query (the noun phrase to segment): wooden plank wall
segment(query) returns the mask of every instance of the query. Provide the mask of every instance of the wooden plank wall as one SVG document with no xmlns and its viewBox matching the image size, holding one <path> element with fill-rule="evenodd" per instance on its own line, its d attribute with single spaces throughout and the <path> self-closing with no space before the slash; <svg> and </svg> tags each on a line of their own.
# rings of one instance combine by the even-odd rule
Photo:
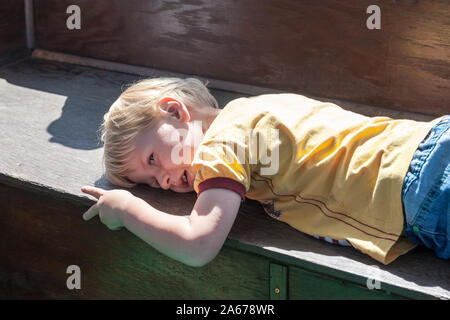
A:
<svg viewBox="0 0 450 320">
<path fill-rule="evenodd" d="M 370 290 L 360 284 L 288 265 L 278 265 L 274 259 L 242 250 L 226 243 L 214 260 L 202 268 L 189 267 L 160 253 L 126 230 L 113 232 L 97 221 L 84 222 L 80 215 L 89 207 L 66 198 L 56 198 L 51 193 L 28 189 L 16 188 L 0 184 L 0 293 L 0 299 L 219 299 L 260 299 L 405 299 L 403 295 L 394 295 L 384 290 Z M 70 266 L 78 267 L 79 282 L 73 280 L 75 275 Z M 79 284 L 79 288 L 72 288 L 74 284 Z M 407 296 L 415 294 L 404 291 Z M 279 287 L 280 293 L 273 290 Z"/>
<path fill-rule="evenodd" d="M 339 99 L 402 110 L 438 115 L 450 113 L 450 4 L 449 0 L 419 1 L 305 0 L 300 1 L 282 0 L 211 1 L 205 0 L 164 0 L 158 1 L 122 0 L 35 0 L 36 41 L 39 48 L 78 55 L 196 75 L 324 97 Z M 367 6 L 377 4 L 381 10 L 381 30 L 369 30 L 366 26 Z M 68 30 L 66 8 L 74 3 L 81 8 L 81 29 Z"/>
<path fill-rule="evenodd" d="M 7 63 L 25 56 L 29 54 L 27 48 L 26 39 L 25 16 L 24 0 L 1 0 L 0 3 L 0 65 Z"/>
<path fill-rule="evenodd" d="M 82 206 L 38 192 L 32 192 L 0 185 L 0 299 L 206 299 L 269 299 L 269 262 L 261 257 L 224 247 L 213 262 L 202 268 L 190 267 L 171 259 L 155 250 L 126 230 L 112 233 L 101 223 L 86 223 L 80 216 L 88 207 Z M 69 289 L 66 282 L 74 272 L 67 272 L 68 267 L 73 265 L 80 268 L 80 289 Z M 72 285 L 77 282 L 69 281 Z"/>
</svg>

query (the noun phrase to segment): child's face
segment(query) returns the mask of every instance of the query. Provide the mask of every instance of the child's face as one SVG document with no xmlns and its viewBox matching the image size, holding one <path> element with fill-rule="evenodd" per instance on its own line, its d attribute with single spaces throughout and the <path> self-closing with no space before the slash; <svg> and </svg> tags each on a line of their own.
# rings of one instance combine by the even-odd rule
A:
<svg viewBox="0 0 450 320">
<path fill-rule="evenodd" d="M 193 191 L 193 181 L 195 174 L 191 166 L 198 140 L 199 133 L 203 137 L 201 130 L 189 122 L 184 122 L 171 118 L 161 118 L 151 127 L 139 133 L 135 140 L 135 150 L 133 151 L 130 163 L 130 170 L 127 178 L 136 183 L 143 183 L 155 188 L 171 189 L 176 192 L 188 192 Z M 197 139 L 192 139 L 195 135 Z"/>
</svg>

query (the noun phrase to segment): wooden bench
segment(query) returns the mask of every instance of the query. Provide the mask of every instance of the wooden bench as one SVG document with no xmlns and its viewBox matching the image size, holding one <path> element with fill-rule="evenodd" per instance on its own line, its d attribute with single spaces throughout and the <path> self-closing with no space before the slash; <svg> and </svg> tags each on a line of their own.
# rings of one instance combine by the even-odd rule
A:
<svg viewBox="0 0 450 320">
<path fill-rule="evenodd" d="M 120 93 L 122 86 L 144 77 L 168 75 L 183 76 L 188 75 L 153 69 L 142 63 L 134 63 L 129 56 L 124 61 L 88 54 L 85 58 L 75 54 L 65 42 L 65 50 L 50 51 L 57 39 L 41 20 L 44 11 L 65 8 L 65 1 L 38 1 L 35 9 L 37 46 L 31 56 L 27 56 L 29 49 L 20 42 L 14 49 L 3 50 L 3 64 L 0 68 L 0 209 L 0 298 L 37 299 L 47 298 L 64 299 L 351 299 L 450 299 L 450 263 L 435 257 L 431 251 L 419 248 L 386 266 L 380 264 L 355 250 L 319 241 L 267 216 L 258 203 L 247 199 L 223 248 L 215 260 L 203 268 L 192 268 L 167 258 L 127 231 L 110 231 L 96 219 L 85 223 L 80 216 L 93 202 L 80 191 L 81 185 L 94 185 L 107 189 L 115 188 L 102 175 L 101 159 L 102 153 L 97 131 L 103 115 Z M 431 107 L 429 114 L 408 112 L 418 111 L 419 107 L 388 109 L 363 104 L 329 97 L 317 98 L 335 102 L 343 107 L 363 114 L 427 120 L 447 111 L 448 106 L 439 107 L 437 101 L 445 98 L 446 90 L 440 97 L 429 97 Z M 174 214 L 185 215 L 190 212 L 196 198 L 195 194 L 180 194 L 140 186 L 131 191 L 157 208 Z M 280 91 L 269 82 L 240 84 L 233 81 L 217 80 L 211 77 L 212 92 L 222 107 L 235 97 Z M 81 271 L 81 289 L 68 289 L 66 282 L 70 275 L 66 271 L 70 265 L 79 266 Z M 379 104 L 399 98 L 384 96 Z M 210 78 L 205 70 L 193 76 Z M 296 91 L 316 98 L 314 91 Z M 443 75 L 440 86 L 449 86 Z M 25 32 L 16 27 L 18 35 Z M 221 79 L 235 80 L 232 76 Z M 78 37 L 74 51 L 80 43 Z M 321 4 L 318 9 L 327 11 Z"/>
</svg>

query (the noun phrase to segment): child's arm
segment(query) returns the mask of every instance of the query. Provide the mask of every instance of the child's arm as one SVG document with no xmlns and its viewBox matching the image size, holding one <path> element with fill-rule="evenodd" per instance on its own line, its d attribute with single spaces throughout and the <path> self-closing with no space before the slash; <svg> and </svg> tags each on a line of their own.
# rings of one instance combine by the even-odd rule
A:
<svg viewBox="0 0 450 320">
<path fill-rule="evenodd" d="M 110 229 L 115 229 L 123 225 L 130 231 L 156 249 L 169 256 L 188 265 L 195 266 L 203 266 L 214 258 L 220 250 L 232 226 L 240 206 L 241 198 L 237 193 L 226 189 L 208 189 L 200 194 L 189 217 L 172 215 L 155 209 L 143 200 L 122 190 L 107 191 L 97 188 L 90 187 L 88 190 L 85 187 L 83 191 L 96 197 L 100 200 L 83 215 L 86 220 L 90 219 L 100 211 L 100 217 L 103 223 L 107 224 Z M 116 191 L 115 193 L 107 194 Z"/>
</svg>

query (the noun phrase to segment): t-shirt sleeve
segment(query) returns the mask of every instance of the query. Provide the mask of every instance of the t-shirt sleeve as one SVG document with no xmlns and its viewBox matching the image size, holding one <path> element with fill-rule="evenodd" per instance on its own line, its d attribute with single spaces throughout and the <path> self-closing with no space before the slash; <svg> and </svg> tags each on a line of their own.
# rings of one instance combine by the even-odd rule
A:
<svg viewBox="0 0 450 320">
<path fill-rule="evenodd" d="M 251 168 L 248 163 L 247 146 L 237 139 L 228 139 L 224 141 L 213 139 L 209 139 L 206 143 L 202 143 L 199 147 L 196 153 L 192 164 L 197 173 L 194 182 L 194 189 L 199 196 L 203 191 L 213 188 L 223 188 L 234 191 L 240 195 L 243 202 L 247 191 L 248 191 L 250 186 Z"/>
<path fill-rule="evenodd" d="M 217 178 L 212 178 L 205 180 L 198 185 L 198 195 L 199 195 L 204 191 L 213 188 L 222 188 L 230 190 L 235 192 L 241 197 L 241 201 L 242 203 L 245 199 L 245 195 L 246 191 L 244 186 L 240 183 L 235 180 L 229 178 L 215 177 Z"/>
</svg>

